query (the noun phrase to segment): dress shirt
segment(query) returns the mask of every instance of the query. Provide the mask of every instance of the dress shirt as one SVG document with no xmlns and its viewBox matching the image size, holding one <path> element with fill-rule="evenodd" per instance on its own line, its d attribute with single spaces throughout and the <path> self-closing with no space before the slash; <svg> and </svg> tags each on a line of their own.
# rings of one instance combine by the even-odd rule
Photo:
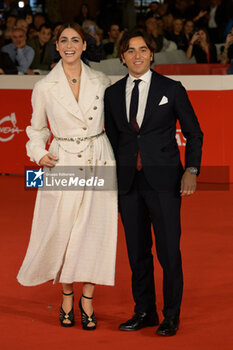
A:
<svg viewBox="0 0 233 350">
<path fill-rule="evenodd" d="M 140 128 L 142 124 L 144 116 L 146 105 L 149 89 L 151 80 L 152 72 L 151 70 L 148 70 L 145 74 L 138 78 L 136 78 L 129 74 L 126 85 L 126 104 L 127 118 L 129 123 L 129 113 L 130 103 L 132 91 L 134 87 L 134 80 L 141 79 L 142 81 L 138 84 L 139 90 L 139 99 L 137 117 L 137 122 Z"/>
<path fill-rule="evenodd" d="M 216 7 L 211 8 L 209 14 L 209 19 L 208 24 L 209 28 L 217 28 L 217 25 L 215 19 L 216 11 L 218 6 L 214 6 Z"/>
<path fill-rule="evenodd" d="M 31 64 L 33 60 L 34 56 L 34 52 L 33 48 L 32 48 L 27 45 L 26 45 L 22 48 L 18 48 L 12 43 L 9 44 L 2 47 L 2 52 L 8 53 L 12 61 L 16 63 L 17 68 L 18 72 L 21 72 L 26 73 L 27 70 Z"/>
</svg>

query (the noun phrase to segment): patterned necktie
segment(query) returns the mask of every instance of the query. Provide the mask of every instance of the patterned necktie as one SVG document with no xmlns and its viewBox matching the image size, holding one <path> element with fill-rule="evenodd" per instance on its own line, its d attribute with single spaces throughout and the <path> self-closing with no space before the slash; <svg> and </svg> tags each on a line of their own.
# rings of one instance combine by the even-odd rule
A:
<svg viewBox="0 0 233 350">
<path fill-rule="evenodd" d="M 129 117 L 130 123 L 134 129 L 138 134 L 139 131 L 139 126 L 137 122 L 137 116 L 139 97 L 139 90 L 138 86 L 141 81 L 141 79 L 136 79 L 138 80 L 134 80 L 135 85 L 132 91 L 130 105 L 129 113 Z M 140 153 L 138 150 L 137 159 L 137 164 L 136 166 L 138 171 L 140 171 L 142 169 L 142 165 L 141 160 Z"/>
</svg>

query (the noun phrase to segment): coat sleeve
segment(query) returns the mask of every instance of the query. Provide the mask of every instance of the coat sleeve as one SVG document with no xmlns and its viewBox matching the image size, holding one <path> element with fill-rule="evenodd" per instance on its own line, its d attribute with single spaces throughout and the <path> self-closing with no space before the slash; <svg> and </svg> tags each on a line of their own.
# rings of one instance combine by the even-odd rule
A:
<svg viewBox="0 0 233 350">
<path fill-rule="evenodd" d="M 31 122 L 31 125 L 26 128 L 26 132 L 30 140 L 26 143 L 27 154 L 30 158 L 30 160 L 36 162 L 38 165 L 41 158 L 49 152 L 46 149 L 46 143 L 50 136 L 50 132 L 48 128 L 46 111 L 45 106 L 45 102 L 42 89 L 41 82 L 39 81 L 33 90 L 32 97 L 32 106 L 33 110 Z"/>
<path fill-rule="evenodd" d="M 199 123 L 185 89 L 180 82 L 176 84 L 175 93 L 175 111 L 177 115 L 178 120 L 179 120 L 182 132 L 187 141 L 185 151 L 185 168 L 192 167 L 196 167 L 200 172 L 200 167 L 202 151 L 203 134 L 200 128 Z"/>
</svg>

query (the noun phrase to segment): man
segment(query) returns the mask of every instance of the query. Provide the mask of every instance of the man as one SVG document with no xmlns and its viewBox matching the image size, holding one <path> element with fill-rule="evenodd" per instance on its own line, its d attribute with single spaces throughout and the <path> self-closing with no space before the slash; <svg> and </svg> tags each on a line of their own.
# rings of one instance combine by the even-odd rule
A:
<svg viewBox="0 0 233 350">
<path fill-rule="evenodd" d="M 25 32 L 27 36 L 28 28 L 29 24 L 28 23 L 24 18 L 18 18 L 16 21 L 16 27 L 18 28 L 22 28 Z"/>
<path fill-rule="evenodd" d="M 17 67 L 18 72 L 23 73 L 27 73 L 28 69 L 32 62 L 34 57 L 34 50 L 30 47 L 26 45 L 26 35 L 25 31 L 21 28 L 20 28 L 15 27 L 12 31 L 12 43 L 6 45 L 2 47 L 2 52 L 8 53 L 10 57 L 10 58 Z"/>
<path fill-rule="evenodd" d="M 119 42 L 122 36 L 123 32 L 120 33 L 120 29 L 118 24 L 111 24 L 108 33 L 108 39 L 104 39 L 103 42 L 103 46 L 106 56 L 107 59 L 113 58 L 117 58 L 118 56 L 118 50 Z"/>
<path fill-rule="evenodd" d="M 160 8 L 161 6 L 160 1 L 154 1 L 150 3 L 146 17 L 148 18 L 153 17 L 155 18 L 160 17 Z"/>
<path fill-rule="evenodd" d="M 50 25 L 46 24 L 42 24 L 39 29 L 38 36 L 34 37 L 30 40 L 28 41 L 28 45 L 30 46 L 34 49 L 35 53 L 35 54 L 34 58 L 30 67 L 31 68 L 31 72 L 29 73 L 33 74 L 33 69 L 48 70 L 52 69 L 51 68 L 52 60 L 50 50 L 50 41 L 52 34 L 52 29 Z"/>
<path fill-rule="evenodd" d="M 88 65 L 88 61 L 94 61 L 98 62 L 101 60 L 105 59 L 105 53 L 103 48 L 103 44 L 100 36 L 98 35 L 97 30 L 98 32 L 98 27 L 94 21 L 90 20 L 86 20 L 84 21 L 83 22 L 82 27 L 85 33 L 85 37 L 87 44 L 87 50 L 82 54 L 82 58 Z"/>
<path fill-rule="evenodd" d="M 116 157 L 118 171 L 119 203 L 121 216 L 125 231 L 129 259 L 132 272 L 132 290 L 135 303 L 135 313 L 131 319 L 119 326 L 120 330 L 133 331 L 144 327 L 157 325 L 159 321 L 156 309 L 153 266 L 151 227 L 151 222 L 155 233 L 157 256 L 163 269 L 164 319 L 157 330 L 157 334 L 166 336 L 175 335 L 178 328 L 183 283 L 180 248 L 180 211 L 181 197 L 194 193 L 196 186 L 196 177 L 200 167 L 202 140 L 202 134 L 196 117 L 185 90 L 180 82 L 169 79 L 150 70 L 154 49 L 147 34 L 139 31 L 125 33 L 120 44 L 121 60 L 128 66 L 129 75 L 107 88 L 105 95 L 105 127 Z M 182 167 L 178 147 L 176 141 L 176 123 L 178 119 L 183 133 L 187 140 L 185 160 L 185 172 Z"/>
</svg>

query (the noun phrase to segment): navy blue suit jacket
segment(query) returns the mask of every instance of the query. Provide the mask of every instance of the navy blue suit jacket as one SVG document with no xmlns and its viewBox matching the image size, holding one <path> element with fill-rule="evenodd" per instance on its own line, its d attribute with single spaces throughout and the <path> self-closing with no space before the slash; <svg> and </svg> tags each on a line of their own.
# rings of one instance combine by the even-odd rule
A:
<svg viewBox="0 0 233 350">
<path fill-rule="evenodd" d="M 106 89 L 104 101 L 105 103 L 105 127 L 107 135 L 111 143 L 117 161 L 118 183 L 120 193 L 127 193 L 133 181 L 136 169 L 137 155 L 138 151 L 140 151 L 143 169 L 146 177 L 151 187 L 158 191 L 166 191 L 180 188 L 180 182 L 183 172 L 183 168 L 180 159 L 180 155 L 176 139 L 176 126 L 177 120 L 179 120 L 183 134 L 187 140 L 185 155 L 185 168 L 192 167 L 200 168 L 202 143 L 203 135 L 196 116 L 187 95 L 186 91 L 180 82 L 170 79 L 153 71 L 146 105 L 144 117 L 139 133 L 136 132 L 128 121 L 126 113 L 126 103 L 125 92 L 127 76 Z M 167 103 L 159 105 L 164 95 L 167 99 Z"/>
</svg>

